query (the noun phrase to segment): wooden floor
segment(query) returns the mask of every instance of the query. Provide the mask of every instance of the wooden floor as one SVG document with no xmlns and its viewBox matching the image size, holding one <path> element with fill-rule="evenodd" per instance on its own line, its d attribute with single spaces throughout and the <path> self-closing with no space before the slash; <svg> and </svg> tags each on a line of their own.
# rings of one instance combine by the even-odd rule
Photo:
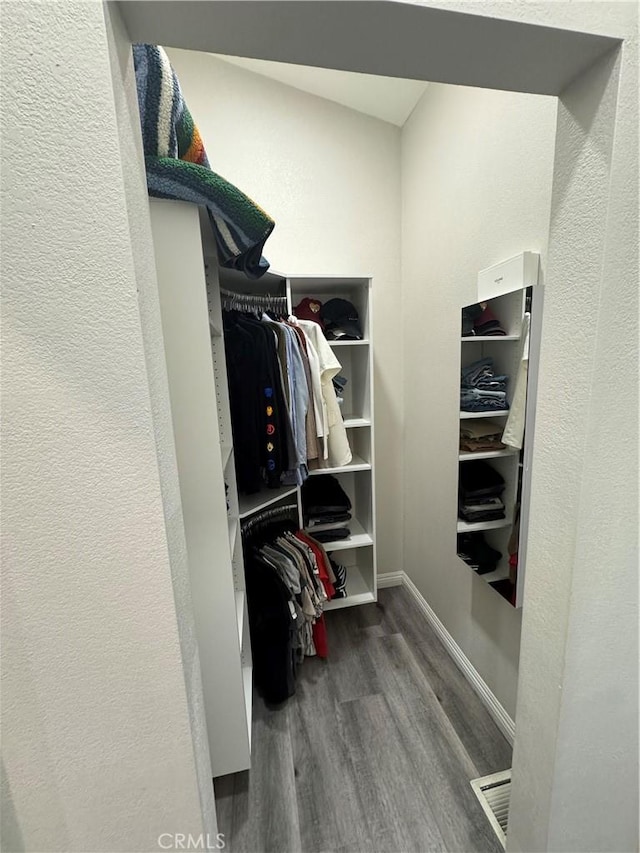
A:
<svg viewBox="0 0 640 853">
<path fill-rule="evenodd" d="M 257 696 L 254 703 L 252 771 L 215 779 L 218 821 L 231 853 L 329 853 L 373 853 L 449 851 L 502 851 L 470 787 L 469 779 L 511 767 L 510 747 L 403 587 L 379 590 L 379 603 L 327 613 L 330 660 L 309 659 L 303 664 L 295 697 L 277 710 L 269 710 Z"/>
</svg>

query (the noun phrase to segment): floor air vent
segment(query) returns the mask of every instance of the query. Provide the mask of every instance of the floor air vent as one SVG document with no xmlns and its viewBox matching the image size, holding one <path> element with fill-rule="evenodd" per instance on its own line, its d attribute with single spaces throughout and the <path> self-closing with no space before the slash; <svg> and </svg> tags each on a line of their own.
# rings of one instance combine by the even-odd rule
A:
<svg viewBox="0 0 640 853">
<path fill-rule="evenodd" d="M 476 779 L 471 781 L 471 785 L 490 823 L 502 845 L 505 846 L 509 812 L 511 785 L 511 769 Z"/>
</svg>

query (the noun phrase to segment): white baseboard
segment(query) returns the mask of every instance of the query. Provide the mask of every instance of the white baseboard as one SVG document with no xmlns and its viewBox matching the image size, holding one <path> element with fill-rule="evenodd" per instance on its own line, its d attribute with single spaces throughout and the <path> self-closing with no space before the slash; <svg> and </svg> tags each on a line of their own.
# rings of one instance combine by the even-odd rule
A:
<svg viewBox="0 0 640 853">
<path fill-rule="evenodd" d="M 379 576 L 378 587 L 397 585 L 397 583 L 380 583 L 380 578 L 395 578 L 398 574 L 402 576 L 401 583 L 408 589 L 430 625 L 444 645 L 447 651 L 480 699 L 498 727 L 512 746 L 515 734 L 515 724 L 513 720 L 448 631 L 412 581 L 405 572 L 396 572 Z"/>
<path fill-rule="evenodd" d="M 404 571 L 396 571 L 394 572 L 390 572 L 379 574 L 377 576 L 377 588 L 385 588 L 404 585 Z"/>
</svg>

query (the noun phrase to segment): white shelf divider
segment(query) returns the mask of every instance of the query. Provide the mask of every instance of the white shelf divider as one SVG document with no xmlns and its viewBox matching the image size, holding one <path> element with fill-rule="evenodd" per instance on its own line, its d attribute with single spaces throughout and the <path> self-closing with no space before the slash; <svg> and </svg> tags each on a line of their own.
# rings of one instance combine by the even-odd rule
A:
<svg viewBox="0 0 640 853">
<path fill-rule="evenodd" d="M 366 461 L 354 454 L 351 461 L 348 465 L 339 467 L 315 469 L 309 472 L 311 476 L 322 474 L 331 474 L 351 472 L 371 470 L 372 464 Z"/>
<path fill-rule="evenodd" d="M 374 544 L 373 537 L 365 530 L 357 519 L 352 519 L 344 524 L 349 527 L 351 534 L 348 538 L 322 543 L 325 550 L 328 552 L 338 551 L 370 546 Z M 313 537 L 313 528 L 306 531 Z"/>
<path fill-rule="evenodd" d="M 498 410 L 500 411 L 476 412 L 472 412 L 460 411 L 460 419 L 484 418 L 495 417 L 493 418 L 507 417 L 509 413 L 509 410 Z"/>
<path fill-rule="evenodd" d="M 256 513 L 289 496 L 296 495 L 298 490 L 298 486 L 284 486 L 277 489 L 265 489 L 251 495 L 239 495 L 238 499 L 239 503 L 239 518 L 243 519 Z"/>
<path fill-rule="evenodd" d="M 502 335 L 494 336 L 488 335 L 486 336 L 461 336 L 461 342 L 473 342 L 486 343 L 499 341 L 510 342 L 520 340 L 520 335 Z"/>
<path fill-rule="evenodd" d="M 240 648 L 242 648 L 243 641 L 243 637 L 244 615 L 246 595 L 243 590 L 237 590 L 235 593 L 236 615 L 236 619 Z"/>
<path fill-rule="evenodd" d="M 462 520 L 458 519 L 457 524 L 457 533 L 464 533 L 498 529 L 511 526 L 513 521 L 508 516 L 507 518 L 473 523 L 468 523 Z"/>
<path fill-rule="evenodd" d="M 328 341 L 329 345 L 332 347 L 361 346 L 368 346 L 370 342 L 368 339 L 363 339 L 361 340 L 338 340 Z"/>
<path fill-rule="evenodd" d="M 504 449 L 489 451 L 467 452 L 460 452 L 459 457 L 459 461 L 463 462 L 475 460 L 483 460 L 497 458 L 502 458 L 514 455 L 518 452 L 515 448 L 506 448 Z"/>
<path fill-rule="evenodd" d="M 371 420 L 367 418 L 360 417 L 348 414 L 344 414 L 343 419 L 344 425 L 346 429 L 350 429 L 364 427 L 371 427 Z"/>
</svg>

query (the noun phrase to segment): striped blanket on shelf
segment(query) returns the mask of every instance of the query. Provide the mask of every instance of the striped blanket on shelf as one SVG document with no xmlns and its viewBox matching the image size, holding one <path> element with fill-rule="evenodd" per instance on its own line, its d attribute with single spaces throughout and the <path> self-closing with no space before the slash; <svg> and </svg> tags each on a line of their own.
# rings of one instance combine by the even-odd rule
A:
<svg viewBox="0 0 640 853">
<path fill-rule="evenodd" d="M 264 244 L 276 224 L 259 206 L 232 184 L 211 170 L 201 137 L 183 97 L 177 77 L 164 50 L 156 45 L 136 44 L 133 49 L 135 71 L 145 159 L 148 191 L 151 196 L 188 201 L 206 207 L 215 237 L 220 265 L 243 271 L 248 277 L 258 278 L 267 271 L 269 264 L 262 255 Z"/>
</svg>

